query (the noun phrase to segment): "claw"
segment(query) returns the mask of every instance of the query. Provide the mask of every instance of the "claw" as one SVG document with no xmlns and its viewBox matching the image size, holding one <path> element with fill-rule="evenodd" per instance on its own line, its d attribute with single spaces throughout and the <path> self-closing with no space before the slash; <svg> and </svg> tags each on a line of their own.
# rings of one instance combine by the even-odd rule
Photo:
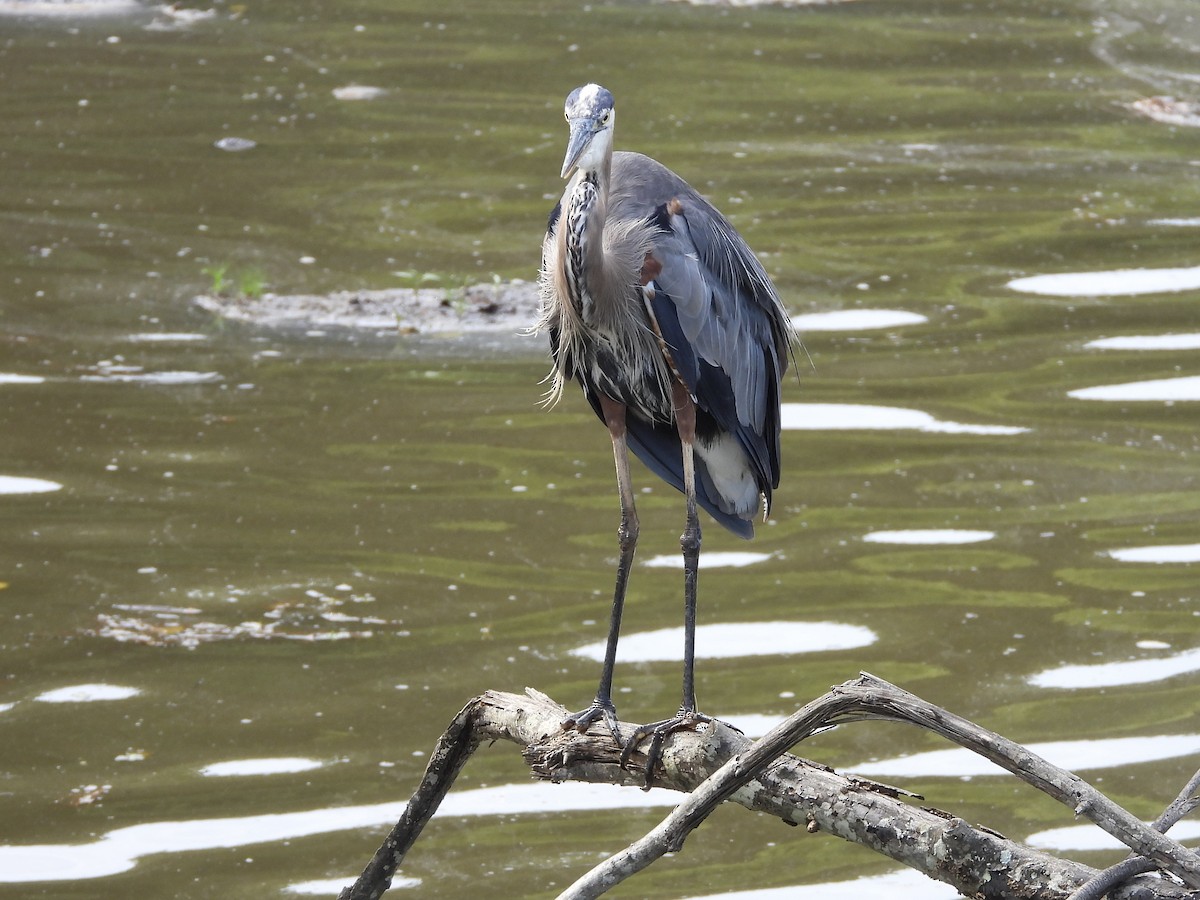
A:
<svg viewBox="0 0 1200 900">
<path fill-rule="evenodd" d="M 639 744 L 647 738 L 651 740 L 646 750 L 645 781 L 642 790 L 646 791 L 651 787 L 655 769 L 660 762 L 662 747 L 667 737 L 677 731 L 694 730 L 701 724 L 711 723 L 715 720 L 707 715 L 691 710 L 682 709 L 672 718 L 640 726 L 627 741 L 623 743 L 620 764 L 622 768 L 628 768 L 629 759 Z"/>
<path fill-rule="evenodd" d="M 598 697 L 585 709 L 567 716 L 560 723 L 563 730 L 575 730 L 581 733 L 586 732 L 594 722 L 602 719 L 618 745 L 623 747 L 623 741 L 620 734 L 617 716 L 614 704 L 609 700 Z"/>
</svg>

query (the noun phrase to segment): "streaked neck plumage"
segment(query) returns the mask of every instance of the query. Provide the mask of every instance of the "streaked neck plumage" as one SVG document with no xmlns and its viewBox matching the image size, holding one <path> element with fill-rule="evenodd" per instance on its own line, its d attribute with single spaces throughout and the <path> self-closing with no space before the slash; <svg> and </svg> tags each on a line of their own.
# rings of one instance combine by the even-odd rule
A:
<svg viewBox="0 0 1200 900">
<path fill-rule="evenodd" d="M 604 231 L 607 214 L 607 202 L 612 158 L 610 149 L 595 167 L 579 168 L 572 179 L 564 212 L 562 228 L 570 300 L 585 323 L 594 322 L 596 297 L 604 298 L 606 269 Z"/>
</svg>

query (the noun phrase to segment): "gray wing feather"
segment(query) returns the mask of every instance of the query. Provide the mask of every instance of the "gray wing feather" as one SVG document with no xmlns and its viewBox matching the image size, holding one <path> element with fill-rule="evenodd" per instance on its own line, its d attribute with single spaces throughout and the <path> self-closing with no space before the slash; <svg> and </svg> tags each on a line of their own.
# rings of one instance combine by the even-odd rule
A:
<svg viewBox="0 0 1200 900">
<path fill-rule="evenodd" d="M 767 380 L 777 381 L 787 368 L 791 343 L 794 338 L 789 319 L 759 260 L 722 215 L 676 174 L 647 156 L 620 151 L 614 155 L 610 215 L 620 218 L 633 217 L 650 218 L 660 206 L 678 199 L 682 212 L 670 217 L 670 232 L 656 241 L 655 256 L 664 268 L 656 280 L 676 305 L 681 326 L 694 351 L 730 378 L 740 424 L 762 428 L 773 386 Z M 768 372 L 768 355 L 774 358 L 774 371 Z"/>
</svg>

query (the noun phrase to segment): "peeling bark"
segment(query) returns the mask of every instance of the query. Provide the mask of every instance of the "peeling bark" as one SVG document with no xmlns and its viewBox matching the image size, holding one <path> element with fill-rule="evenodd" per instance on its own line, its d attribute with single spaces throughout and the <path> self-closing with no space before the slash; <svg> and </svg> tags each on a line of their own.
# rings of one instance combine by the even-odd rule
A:
<svg viewBox="0 0 1200 900">
<path fill-rule="evenodd" d="M 661 762 L 648 783 L 686 793 L 679 806 L 646 836 L 598 865 L 559 896 L 573 900 L 598 896 L 667 853 L 680 850 L 689 832 L 726 799 L 814 832 L 822 831 L 859 844 L 949 884 L 969 897 L 1065 900 L 1099 874 L 1093 868 L 1036 851 L 952 815 L 904 802 L 902 790 L 840 773 L 784 752 L 803 738 L 827 725 L 879 718 L 910 722 L 934 731 L 981 754 L 1088 817 L 1187 884 L 1200 887 L 1200 857 L 1130 815 L 1078 777 L 1054 767 L 1026 749 L 881 680 L 865 674 L 829 691 L 755 742 L 718 722 L 700 732 L 677 732 L 664 744 Z M 584 734 L 560 728 L 567 711 L 542 693 L 528 689 L 525 696 L 490 691 L 468 702 L 437 743 L 420 784 L 403 815 L 354 885 L 343 890 L 338 900 L 377 900 L 470 756 L 482 741 L 506 740 L 519 744 L 533 776 L 558 782 L 570 780 L 643 786 L 647 781 L 644 756 L 634 753 L 627 769 L 620 766 L 620 750 L 604 728 Z M 1164 877 L 1140 875 L 1111 890 L 1117 900 L 1182 900 L 1193 895 L 1182 884 Z"/>
</svg>

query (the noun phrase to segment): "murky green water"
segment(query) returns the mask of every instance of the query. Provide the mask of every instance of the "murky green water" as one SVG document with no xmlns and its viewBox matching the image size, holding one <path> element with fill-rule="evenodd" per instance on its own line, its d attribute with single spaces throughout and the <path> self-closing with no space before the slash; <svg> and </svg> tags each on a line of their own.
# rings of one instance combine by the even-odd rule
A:
<svg viewBox="0 0 1200 900">
<path fill-rule="evenodd" d="M 1043 296 L 1007 288 L 1014 276 L 1199 265 L 1194 222 L 1200 199 L 1200 131 L 1143 119 L 1127 105 L 1155 93 L 1188 99 L 1200 33 L 1186 3 L 933 3 L 898 0 L 806 9 L 706 10 L 670 4 L 460 3 L 248 4 L 184 26 L 150 12 L 108 19 L 0 19 L 0 373 L 44 379 L 0 382 L 0 476 L 47 479 L 61 490 L 0 496 L 0 846 L 48 844 L 60 880 L 17 883 L 0 868 L 0 897 L 261 897 L 313 879 L 352 877 L 372 853 L 391 814 L 352 828 L 280 826 L 272 816 L 405 800 L 437 735 L 465 700 L 484 689 L 534 686 L 575 707 L 591 697 L 598 666 L 569 652 L 604 636 L 617 510 L 607 437 L 577 396 L 550 413 L 537 408 L 545 352 L 538 339 L 279 334 L 226 325 L 189 307 L 217 265 L 285 292 L 397 286 L 432 272 L 445 284 L 532 276 L 545 215 L 560 189 L 562 95 L 586 79 L 605 82 L 621 104 L 620 145 L 657 155 L 714 198 L 762 254 L 794 313 L 895 308 L 925 315 L 924 325 L 813 333 L 785 401 L 903 408 L 982 430 L 823 428 L 784 434 L 785 475 L 772 520 L 750 547 L 769 560 L 701 574 L 701 623 L 820 621 L 869 627 L 880 639 L 865 649 L 701 660 L 701 706 L 717 715 L 783 714 L 864 668 L 1025 742 L 1196 734 L 1196 565 L 1118 560 L 1109 550 L 1200 543 L 1196 402 L 1076 400 L 1073 389 L 1196 375 L 1196 350 L 1093 350 L 1092 339 L 1196 331 L 1196 289 L 1123 296 Z M 460 897 L 486 881 L 489 897 L 548 896 L 658 820 L 660 810 L 439 817 L 403 868 L 419 896 Z M 618 895 L 673 897 L 849 878 L 888 868 L 868 852 L 730 808 Z M 905 779 L 931 802 L 1019 838 L 1072 822 L 1067 812 L 1004 779 Z M 1195 755 L 1083 772 L 1136 813 L 1151 817 L 1197 766 Z M 804 753 L 839 767 L 939 747 L 930 737 L 893 727 L 854 726 L 815 739 Z M 677 704 L 678 665 L 628 662 L 617 671 L 625 718 L 658 717 Z M 632 585 L 627 634 L 679 625 L 678 572 L 642 566 Z M 676 551 L 682 504 L 640 469 L 643 559 Z M 1135 659 L 1177 661 L 1181 674 L 1099 684 L 1105 670 L 1087 670 L 1072 689 L 1039 686 L 1039 672 Z M 470 763 L 460 789 L 525 782 L 517 753 L 497 746 Z M 203 776 L 211 763 L 282 757 L 316 759 L 322 767 L 287 775 Z M 971 545 L 870 543 L 863 536 L 883 530 L 972 529 L 995 534 Z M 91 683 L 138 689 L 136 696 L 99 702 L 40 703 L 42 693 Z M 373 101 L 339 101 L 331 91 L 353 83 L 388 89 Z M 748 549 L 710 526 L 706 551 Z M 131 340 L 148 331 L 200 335 L 188 341 Z M 244 153 L 213 148 L 225 136 L 258 142 Z"/>
</svg>

